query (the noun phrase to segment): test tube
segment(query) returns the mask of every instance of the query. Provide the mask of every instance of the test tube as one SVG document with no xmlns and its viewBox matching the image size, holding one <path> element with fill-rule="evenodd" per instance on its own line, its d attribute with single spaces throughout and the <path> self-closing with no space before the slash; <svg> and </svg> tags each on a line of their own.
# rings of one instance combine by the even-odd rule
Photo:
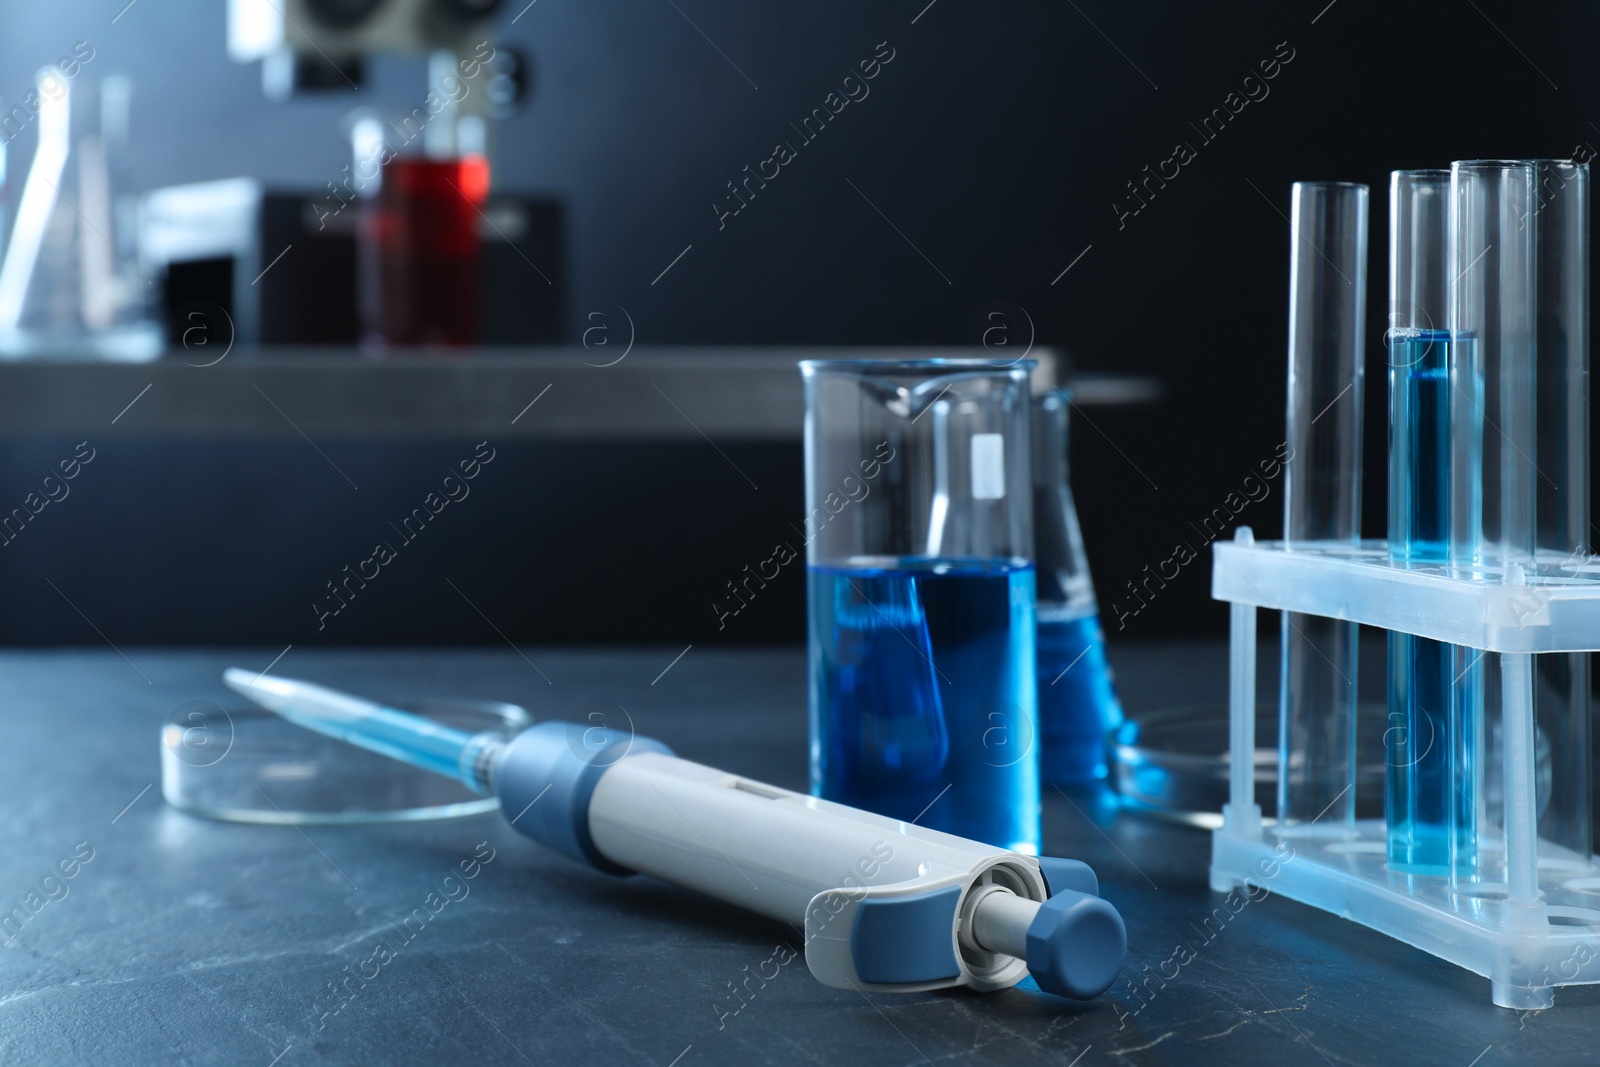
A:
<svg viewBox="0 0 1600 1067">
<path fill-rule="evenodd" d="M 1408 566 L 1444 565 L 1449 559 L 1450 450 L 1448 328 L 1450 171 L 1441 169 L 1395 171 L 1390 178 L 1390 326 L 1387 335 L 1390 410 L 1388 550 L 1390 561 Z M 1469 829 L 1471 812 L 1459 810 L 1467 793 L 1456 788 L 1457 776 L 1464 768 L 1454 758 L 1465 749 L 1450 710 L 1460 651 L 1454 646 L 1389 630 L 1388 718 L 1385 731 L 1387 851 L 1391 868 L 1410 874 L 1446 874 L 1455 854 L 1466 860 L 1466 849 L 1451 850 L 1452 828 Z"/>
<path fill-rule="evenodd" d="M 1590 552 L 1589 337 L 1589 226 L 1588 165 L 1567 160 L 1535 160 L 1532 227 L 1535 259 L 1535 367 L 1537 376 L 1536 541 L 1541 576 L 1572 577 Z M 1593 853 L 1590 784 L 1590 654 L 1558 653 L 1534 657 L 1536 746 L 1549 749 L 1549 794 L 1538 817 L 1538 837 L 1570 851 L 1569 863 L 1585 859 Z"/>
<path fill-rule="evenodd" d="M 1299 182 L 1292 186 L 1287 424 L 1289 451 L 1285 477 L 1285 544 L 1290 550 L 1314 542 L 1354 545 L 1359 542 L 1366 273 L 1369 194 L 1366 185 L 1337 182 Z M 1357 625 L 1348 621 L 1284 612 L 1281 647 L 1278 817 L 1280 830 L 1343 833 L 1353 824 L 1356 733 Z"/>
<path fill-rule="evenodd" d="M 1492 577 L 1503 581 L 1508 563 L 1534 566 L 1536 473 L 1534 339 L 1533 169 L 1527 161 L 1483 160 L 1452 164 L 1452 237 L 1455 274 L 1451 294 L 1450 327 L 1457 343 L 1452 349 L 1452 557 L 1456 563 L 1486 568 Z"/>
<path fill-rule="evenodd" d="M 1526 161 L 1480 160 L 1452 164 L 1450 329 L 1451 333 L 1451 559 L 1463 576 L 1507 584 L 1522 584 L 1535 570 L 1538 473 L 1535 340 L 1534 167 Z M 1452 872 L 1459 876 L 1479 867 L 1478 840 L 1481 834 L 1503 833 L 1504 843 L 1498 854 L 1512 901 L 1527 903 L 1537 896 L 1537 872 L 1532 665 L 1527 654 L 1473 656 L 1452 685 L 1451 717 L 1458 727 L 1455 784 L 1461 795 L 1450 836 Z M 1491 742 L 1500 750 L 1499 808 L 1492 804 L 1487 782 Z M 1479 868 L 1479 876 L 1498 878 L 1500 873 Z"/>
</svg>

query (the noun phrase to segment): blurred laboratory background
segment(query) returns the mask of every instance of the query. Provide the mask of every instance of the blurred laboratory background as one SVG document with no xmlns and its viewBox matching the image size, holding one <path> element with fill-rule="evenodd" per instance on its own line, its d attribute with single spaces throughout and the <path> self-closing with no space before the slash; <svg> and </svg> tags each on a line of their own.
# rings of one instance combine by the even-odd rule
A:
<svg viewBox="0 0 1600 1067">
<path fill-rule="evenodd" d="M 1387 171 L 1481 156 L 1591 158 L 1600 144 L 1600 79 L 1590 58 L 1600 14 L 1487 0 L 1454 8 L 1358 0 L 1156 5 L 928 2 L 755 5 L 719 0 L 233 0 L 68 0 L 0 12 L 0 137 L 4 152 L 0 338 L 0 640 L 10 644 L 799 643 L 805 630 L 802 568 L 771 564 L 779 545 L 804 550 L 799 358 L 905 352 L 1041 358 L 1045 376 L 1072 389 L 1071 479 L 1109 641 L 1223 633 L 1227 611 L 1209 599 L 1209 541 L 1243 523 L 1270 537 L 1281 530 L 1289 183 L 1334 178 L 1372 186 L 1374 236 L 1386 232 Z M 1383 528 L 1385 249 L 1371 243 L 1366 442 L 1368 536 Z"/>
</svg>

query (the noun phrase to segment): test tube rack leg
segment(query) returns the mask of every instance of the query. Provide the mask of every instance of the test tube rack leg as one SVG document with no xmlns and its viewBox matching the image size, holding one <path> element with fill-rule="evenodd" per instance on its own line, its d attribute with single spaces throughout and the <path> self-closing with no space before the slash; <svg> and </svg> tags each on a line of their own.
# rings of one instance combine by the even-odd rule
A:
<svg viewBox="0 0 1600 1067">
<path fill-rule="evenodd" d="M 1250 884 L 1355 921 L 1489 978 L 1493 1003 L 1518 1010 L 1552 1007 L 1556 985 L 1600 984 L 1600 861 L 1538 839 L 1532 657 L 1542 653 L 1600 651 L 1600 559 L 1539 561 L 1535 577 L 1516 567 L 1478 579 L 1455 578 L 1443 567 L 1410 569 L 1389 563 L 1385 541 L 1338 544 L 1255 542 L 1249 528 L 1240 528 L 1234 541 L 1214 543 L 1213 598 L 1230 603 L 1230 796 L 1214 838 L 1210 886 L 1221 893 Z M 1500 657 L 1504 823 L 1479 849 L 1498 852 L 1504 882 L 1400 874 L 1387 866 L 1387 833 L 1383 820 L 1356 820 L 1303 833 L 1266 825 L 1254 795 L 1257 622 L 1258 609 L 1319 615 L 1459 645 Z"/>
</svg>

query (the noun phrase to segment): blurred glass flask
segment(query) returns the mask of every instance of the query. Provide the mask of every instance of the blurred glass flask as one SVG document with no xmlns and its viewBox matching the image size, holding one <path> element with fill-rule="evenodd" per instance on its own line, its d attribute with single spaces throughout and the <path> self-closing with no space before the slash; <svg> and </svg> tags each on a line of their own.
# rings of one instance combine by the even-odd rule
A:
<svg viewBox="0 0 1600 1067">
<path fill-rule="evenodd" d="M 436 115 L 421 111 L 385 117 L 367 108 L 353 114 L 350 129 L 355 162 L 354 186 L 366 200 L 359 232 L 358 265 L 364 346 L 375 355 L 400 346 L 460 347 L 477 344 L 480 334 L 482 227 L 495 225 L 484 211 L 491 179 L 485 119 L 479 114 L 464 114 L 447 92 L 439 97 L 446 107 Z M 433 71 L 436 85 L 455 67 L 452 59 L 443 72 Z"/>
<path fill-rule="evenodd" d="M 96 86 L 77 84 L 55 67 L 44 67 L 35 77 L 38 110 L 33 120 L 38 144 L 22 184 L 0 273 L 0 355 L 7 357 L 87 357 L 116 360 L 144 360 L 161 354 L 161 329 L 153 316 L 155 289 L 150 276 L 138 265 L 136 204 L 127 195 L 121 167 L 126 154 L 131 86 L 126 78 L 113 75 Z"/>
<path fill-rule="evenodd" d="M 1104 637 L 1069 478 L 1068 463 L 1069 397 L 1059 389 L 1034 397 L 1032 476 L 1037 585 L 1037 668 L 1042 781 L 1059 785 L 1105 781 L 1109 772 L 1110 735 L 1125 719 L 1105 654 Z"/>
</svg>

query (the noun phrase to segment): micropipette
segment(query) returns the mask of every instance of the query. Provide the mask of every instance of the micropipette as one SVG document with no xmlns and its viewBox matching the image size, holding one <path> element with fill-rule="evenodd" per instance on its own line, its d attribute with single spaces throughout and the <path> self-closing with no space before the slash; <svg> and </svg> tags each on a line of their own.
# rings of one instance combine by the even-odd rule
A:
<svg viewBox="0 0 1600 1067">
<path fill-rule="evenodd" d="M 571 859 L 612 874 L 644 873 L 794 925 L 804 924 L 806 962 L 814 977 L 830 987 L 887 992 L 966 986 L 981 991 L 1009 988 L 1029 973 L 1046 992 L 1083 1000 L 1099 995 L 1114 981 L 1126 952 L 1125 928 L 1117 909 L 1099 897 L 1095 872 L 1077 860 L 1028 856 L 789 791 L 678 758 L 662 743 L 611 729 L 555 721 L 540 723 L 510 738 L 491 732 L 472 734 L 314 684 L 228 669 L 223 678 L 230 687 L 295 724 L 458 780 L 480 794 L 496 794 L 513 828 Z"/>
</svg>

